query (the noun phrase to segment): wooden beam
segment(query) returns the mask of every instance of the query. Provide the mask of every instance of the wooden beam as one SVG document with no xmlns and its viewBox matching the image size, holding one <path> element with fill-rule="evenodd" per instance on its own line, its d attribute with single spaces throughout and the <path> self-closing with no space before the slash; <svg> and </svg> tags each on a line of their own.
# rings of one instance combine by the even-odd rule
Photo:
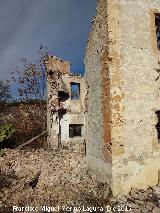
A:
<svg viewBox="0 0 160 213">
<path fill-rule="evenodd" d="M 20 149 L 27 145 L 31 143 L 42 136 L 46 134 L 47 134 L 48 131 L 46 131 L 48 130 L 44 131 L 40 134 L 39 135 L 34 137 L 28 141 L 17 147 L 16 149 Z"/>
</svg>

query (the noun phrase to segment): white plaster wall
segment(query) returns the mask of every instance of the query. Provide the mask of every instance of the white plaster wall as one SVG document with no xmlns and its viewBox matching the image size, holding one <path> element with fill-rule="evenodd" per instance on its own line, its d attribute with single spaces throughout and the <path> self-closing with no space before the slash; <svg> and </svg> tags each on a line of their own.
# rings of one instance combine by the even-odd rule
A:
<svg viewBox="0 0 160 213">
<path fill-rule="evenodd" d="M 72 113 L 84 113 L 85 109 L 85 101 L 86 91 L 87 93 L 86 89 L 86 85 L 84 77 L 78 76 L 74 76 L 66 74 L 62 76 L 63 80 L 66 85 L 67 86 L 70 97 L 64 104 L 65 107 L 69 109 Z M 71 100 L 71 89 L 70 84 L 71 82 L 80 83 L 80 99 L 78 100 Z"/>
<path fill-rule="evenodd" d="M 63 80 L 66 85 L 68 89 L 69 95 L 70 96 L 69 99 L 64 102 L 64 108 L 67 109 L 67 113 L 65 114 L 61 120 L 61 138 L 62 142 L 65 141 L 69 141 L 77 139 L 82 140 L 84 140 L 85 119 L 85 105 L 86 89 L 86 85 L 84 77 L 78 76 L 74 76 L 66 74 L 62 76 Z M 69 138 L 69 124 L 81 124 L 83 125 L 82 134 L 83 132 L 83 137 L 79 137 Z M 71 93 L 70 82 L 80 83 L 80 99 L 78 100 L 71 100 Z"/>
<path fill-rule="evenodd" d="M 74 140 L 78 138 L 81 140 L 85 139 L 84 138 L 84 115 L 72 114 L 69 113 L 65 114 L 61 120 L 61 138 L 62 142 L 65 141 L 69 141 Z M 82 137 L 79 137 L 69 138 L 69 124 L 82 124 L 83 126 L 82 133 Z"/>
</svg>

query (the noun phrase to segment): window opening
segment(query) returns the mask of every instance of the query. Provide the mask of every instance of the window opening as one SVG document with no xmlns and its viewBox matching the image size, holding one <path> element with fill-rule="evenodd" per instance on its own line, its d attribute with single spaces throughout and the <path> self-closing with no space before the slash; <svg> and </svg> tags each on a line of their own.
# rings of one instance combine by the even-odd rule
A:
<svg viewBox="0 0 160 213">
<path fill-rule="evenodd" d="M 78 124 L 70 124 L 69 127 L 69 137 L 71 138 L 78 137 L 82 137 L 82 126 L 84 125 Z"/>
<path fill-rule="evenodd" d="M 80 83 L 76 83 L 72 82 L 70 83 L 71 87 L 71 98 L 72 100 L 76 100 L 80 99 Z"/>
</svg>

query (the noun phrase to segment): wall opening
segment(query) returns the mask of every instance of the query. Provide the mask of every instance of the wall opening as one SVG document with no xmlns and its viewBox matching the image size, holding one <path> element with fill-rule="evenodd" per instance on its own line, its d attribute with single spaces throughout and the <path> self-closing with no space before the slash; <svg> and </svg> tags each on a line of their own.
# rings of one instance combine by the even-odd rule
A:
<svg viewBox="0 0 160 213">
<path fill-rule="evenodd" d="M 60 102 L 64 102 L 69 99 L 69 94 L 61 91 L 58 91 L 58 97 Z"/>
<path fill-rule="evenodd" d="M 72 100 L 76 100 L 80 99 L 80 83 L 71 82 L 70 84 L 71 90 L 71 98 Z"/>
<path fill-rule="evenodd" d="M 70 124 L 69 127 L 69 137 L 71 138 L 78 137 L 82 137 L 82 129 L 83 125 L 79 124 Z"/>
<path fill-rule="evenodd" d="M 155 16 L 155 20 L 156 30 L 157 44 L 159 51 L 160 49 L 160 14 L 158 13 L 156 13 Z"/>
<path fill-rule="evenodd" d="M 157 113 L 156 114 L 158 119 L 158 123 L 156 124 L 157 134 L 159 144 L 160 142 L 160 110 L 155 112 Z"/>
</svg>

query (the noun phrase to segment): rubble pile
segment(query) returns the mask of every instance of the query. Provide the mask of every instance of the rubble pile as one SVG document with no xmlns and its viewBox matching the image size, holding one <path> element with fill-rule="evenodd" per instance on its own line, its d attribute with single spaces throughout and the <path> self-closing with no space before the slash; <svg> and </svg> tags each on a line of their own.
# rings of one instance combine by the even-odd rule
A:
<svg viewBox="0 0 160 213">
<path fill-rule="evenodd" d="M 58 151 L 48 150 L 41 149 L 33 151 L 21 150 L 7 150 L 5 156 L 0 158 L 1 171 L 1 175 L 6 176 L 6 181 L 10 183 L 6 185 L 1 186 L 0 193 L 0 204 L 2 209 L 6 206 L 11 208 L 15 204 L 19 206 L 31 205 L 33 206 L 46 205 L 50 206 L 61 205 L 75 205 L 74 201 L 75 202 L 80 202 L 79 205 L 83 203 L 86 196 L 88 196 L 87 200 L 91 199 L 88 195 L 90 192 L 92 195 L 92 200 L 96 201 L 96 197 L 98 193 L 104 192 L 104 185 L 103 187 L 97 182 L 96 177 L 91 177 L 86 171 L 86 166 L 84 152 L 84 145 L 77 142 L 73 144 L 69 144 L 62 149 Z M 30 183 L 39 172 L 40 174 L 37 181 L 36 186 L 32 187 Z M 106 186 L 106 195 L 108 189 Z M 0 186 L 2 181 L 0 178 Z"/>
<path fill-rule="evenodd" d="M 130 194 L 126 197 L 112 199 L 110 190 L 107 185 L 100 182 L 93 175 L 92 177 L 87 173 L 86 166 L 85 152 L 83 143 L 74 142 L 66 145 L 61 150 L 57 151 L 40 149 L 36 150 L 6 150 L 5 155 L 6 156 L 0 157 L 0 212 L 12 212 L 13 206 L 18 206 L 22 207 L 27 206 L 58 206 L 66 206 L 75 207 L 73 206 L 88 208 L 86 207 L 100 207 L 97 209 L 92 209 L 92 212 L 108 212 L 114 207 L 115 207 L 117 213 L 120 207 L 131 207 L 133 212 L 160 212 L 160 187 L 150 188 L 146 191 L 140 190 L 141 191 L 132 190 Z M 87 209 L 86 209 L 77 212 L 87 212 Z M 60 212 L 69 212 L 64 210 Z M 103 210 L 108 208 L 108 211 Z M 75 210 L 70 212 L 76 212 Z M 39 210 L 38 212 L 43 212 Z"/>
<path fill-rule="evenodd" d="M 155 186 L 157 187 L 151 187 L 147 190 L 140 190 L 132 189 L 128 196 L 119 198 L 112 198 L 110 201 L 110 205 L 113 206 L 118 207 L 115 209 L 121 209 L 121 207 L 126 208 L 127 205 L 129 212 L 140 213 L 138 212 L 145 213 L 159 213 L 160 211 L 160 186 Z M 124 212 L 126 212 L 125 210 Z"/>
</svg>

